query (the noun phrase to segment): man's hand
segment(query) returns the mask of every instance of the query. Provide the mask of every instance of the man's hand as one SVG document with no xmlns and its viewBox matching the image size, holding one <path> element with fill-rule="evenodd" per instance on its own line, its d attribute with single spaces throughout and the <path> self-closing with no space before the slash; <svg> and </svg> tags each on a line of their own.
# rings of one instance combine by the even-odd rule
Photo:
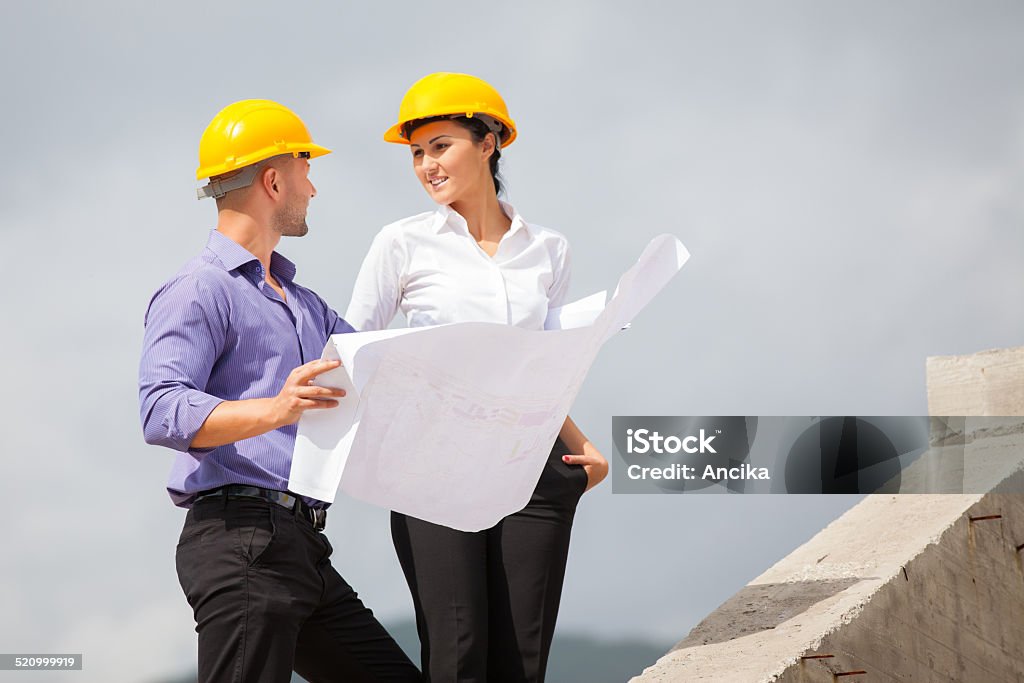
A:
<svg viewBox="0 0 1024 683">
<path fill-rule="evenodd" d="M 313 379 L 340 366 L 341 362 L 337 360 L 316 360 L 297 367 L 289 375 L 279 394 L 271 400 L 272 421 L 278 426 L 294 424 L 306 410 L 332 408 L 339 405 L 338 398 L 346 395 L 345 390 L 313 385 Z"/>
<path fill-rule="evenodd" d="M 313 379 L 340 366 L 340 361 L 315 360 L 297 367 L 289 375 L 281 391 L 276 397 L 221 402 L 210 413 L 192 441 L 190 449 L 208 449 L 253 437 L 296 422 L 306 410 L 334 408 L 339 404 L 337 399 L 346 395 L 345 390 L 316 386 L 312 384 Z"/>
</svg>

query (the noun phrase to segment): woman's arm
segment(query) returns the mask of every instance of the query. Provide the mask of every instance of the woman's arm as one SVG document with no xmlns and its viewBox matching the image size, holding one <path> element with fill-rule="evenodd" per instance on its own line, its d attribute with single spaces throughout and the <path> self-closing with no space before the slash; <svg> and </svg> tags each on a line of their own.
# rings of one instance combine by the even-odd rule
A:
<svg viewBox="0 0 1024 683">
<path fill-rule="evenodd" d="M 400 240 L 388 226 L 382 230 L 374 239 L 356 278 L 350 303 L 343 318 L 358 332 L 387 329 L 399 309 L 402 294 L 401 289 L 402 248 Z"/>
<path fill-rule="evenodd" d="M 563 461 L 569 464 L 578 464 L 584 466 L 588 477 L 587 491 L 597 485 L 607 476 L 609 468 L 608 462 L 598 450 L 585 436 L 569 416 L 567 416 L 559 435 L 563 442 L 572 454 L 563 456 Z"/>
</svg>

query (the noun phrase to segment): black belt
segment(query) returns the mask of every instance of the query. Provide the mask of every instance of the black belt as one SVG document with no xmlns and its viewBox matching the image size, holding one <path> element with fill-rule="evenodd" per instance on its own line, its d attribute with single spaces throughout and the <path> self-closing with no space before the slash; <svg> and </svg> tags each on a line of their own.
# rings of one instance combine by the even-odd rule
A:
<svg viewBox="0 0 1024 683">
<path fill-rule="evenodd" d="M 201 500 L 218 496 L 230 499 L 245 498 L 254 498 L 270 501 L 291 511 L 297 511 L 298 515 L 310 521 L 316 531 L 320 531 L 325 528 L 326 520 L 326 509 L 320 508 L 312 508 L 301 499 L 291 493 L 248 485 L 231 484 L 220 488 L 201 492 L 196 495 L 194 502 Z"/>
</svg>

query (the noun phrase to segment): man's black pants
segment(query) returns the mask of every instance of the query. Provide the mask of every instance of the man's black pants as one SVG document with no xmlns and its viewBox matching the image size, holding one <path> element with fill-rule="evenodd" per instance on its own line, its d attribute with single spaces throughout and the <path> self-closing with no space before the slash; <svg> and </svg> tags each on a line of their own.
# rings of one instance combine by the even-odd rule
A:
<svg viewBox="0 0 1024 683">
<path fill-rule="evenodd" d="M 310 682 L 421 681 L 419 672 L 329 561 L 333 549 L 325 535 L 316 531 L 309 520 L 270 501 L 215 496 L 197 501 L 187 514 L 176 553 L 176 565 L 180 584 L 194 612 L 199 638 L 199 683 L 247 683 L 251 681 L 282 683 L 290 681 L 293 669 Z"/>
<path fill-rule="evenodd" d="M 478 532 L 464 532 L 392 512 L 392 539 L 412 593 L 421 645 L 422 667 L 430 683 L 543 683 L 556 621 L 576 506 L 588 482 L 583 466 L 565 464 L 560 457 L 569 452 L 559 438 L 551 452 L 529 504 L 524 509 L 503 519 L 494 527 Z"/>
</svg>

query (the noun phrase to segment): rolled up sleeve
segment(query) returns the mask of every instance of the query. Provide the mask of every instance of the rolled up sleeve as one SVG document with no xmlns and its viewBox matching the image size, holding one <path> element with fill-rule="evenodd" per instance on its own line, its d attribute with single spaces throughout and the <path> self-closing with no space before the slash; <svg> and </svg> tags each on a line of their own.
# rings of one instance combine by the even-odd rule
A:
<svg viewBox="0 0 1024 683">
<path fill-rule="evenodd" d="M 209 415 L 222 400 L 205 392 L 212 368 L 223 351 L 228 320 L 223 293 L 195 273 L 190 273 L 165 285 L 152 298 L 145 319 L 145 330 L 139 374 L 140 412 L 145 442 L 187 452 L 199 430 Z M 200 455 L 205 451 L 193 449 L 194 454 Z"/>
</svg>

